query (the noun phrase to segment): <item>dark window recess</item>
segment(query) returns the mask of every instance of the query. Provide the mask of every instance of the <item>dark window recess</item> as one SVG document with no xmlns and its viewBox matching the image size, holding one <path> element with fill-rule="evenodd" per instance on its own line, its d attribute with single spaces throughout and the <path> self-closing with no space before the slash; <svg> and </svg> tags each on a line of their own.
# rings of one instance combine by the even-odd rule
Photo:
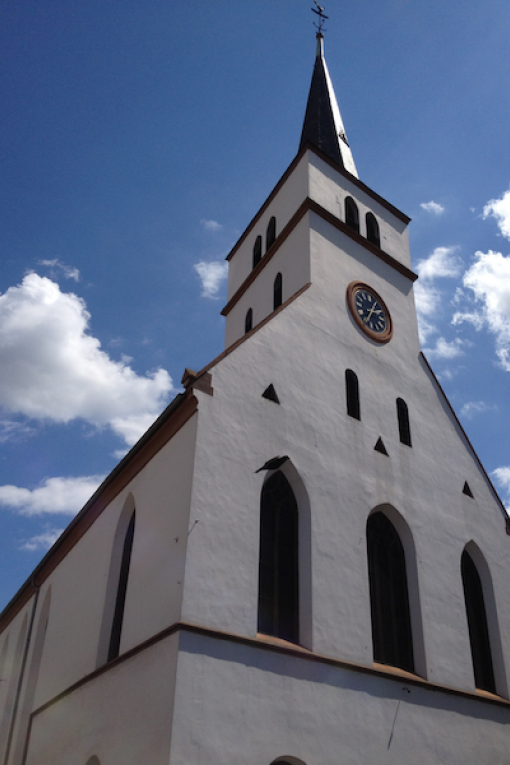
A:
<svg viewBox="0 0 510 765">
<path fill-rule="evenodd" d="M 380 239 L 379 226 L 377 220 L 374 215 L 370 211 L 366 215 L 366 224 L 367 240 L 371 243 L 380 248 Z"/>
<path fill-rule="evenodd" d="M 255 241 L 253 252 L 253 268 L 255 268 L 260 261 L 262 257 L 262 236 L 258 235 Z"/>
<path fill-rule="evenodd" d="M 245 321 L 245 334 L 249 332 L 252 328 L 253 324 L 253 313 L 252 308 L 249 308 L 246 314 Z"/>
<path fill-rule="evenodd" d="M 262 397 L 275 403 L 280 404 L 279 398 L 277 394 L 273 384 L 270 384 L 265 390 L 262 395 Z"/>
<path fill-rule="evenodd" d="M 297 643 L 299 638 L 298 623 L 298 514 L 296 501 L 290 485 L 281 472 L 275 472 L 264 484 L 261 499 L 258 619 L 258 628 L 259 632 Z"/>
<path fill-rule="evenodd" d="M 474 498 L 474 496 L 467 481 L 466 481 L 463 488 L 463 493 L 471 498 Z"/>
<path fill-rule="evenodd" d="M 282 289 L 282 274 L 278 273 L 274 281 L 273 296 L 273 308 L 275 309 L 282 305 L 283 300 L 282 299 L 283 290 Z"/>
<path fill-rule="evenodd" d="M 461 569 L 465 600 L 471 650 L 475 681 L 475 686 L 479 689 L 496 693 L 494 676 L 488 628 L 482 586 L 477 569 L 470 555 L 464 550 L 461 561 Z"/>
<path fill-rule="evenodd" d="M 270 220 L 267 227 L 266 236 L 266 251 L 269 250 L 272 245 L 276 239 L 276 219 L 273 215 Z"/>
<path fill-rule="evenodd" d="M 370 516 L 367 523 L 367 542 L 372 628 L 373 652 L 375 662 L 395 666 L 410 672 L 414 672 L 414 661 L 405 556 L 401 541 L 393 525 L 383 513 L 379 512 Z"/>
<path fill-rule="evenodd" d="M 347 414 L 355 419 L 360 420 L 359 388 L 357 375 L 352 370 L 348 369 L 345 373 L 346 394 Z"/>
<path fill-rule="evenodd" d="M 379 437 L 374 447 L 374 450 L 379 452 L 384 455 L 389 456 L 387 450 L 381 437 Z"/>
<path fill-rule="evenodd" d="M 400 441 L 404 444 L 410 447 L 412 446 L 408 408 L 406 403 L 403 399 L 399 398 L 396 401 L 398 422 Z"/>
<path fill-rule="evenodd" d="M 348 196 L 345 200 L 345 221 L 347 226 L 359 233 L 359 217 L 358 208 L 353 198 Z"/>
<path fill-rule="evenodd" d="M 135 512 L 133 512 L 126 533 L 124 541 L 117 593 L 108 654 L 108 661 L 110 661 L 119 655 L 121 635 L 125 604 L 129 572 L 135 527 Z"/>
</svg>

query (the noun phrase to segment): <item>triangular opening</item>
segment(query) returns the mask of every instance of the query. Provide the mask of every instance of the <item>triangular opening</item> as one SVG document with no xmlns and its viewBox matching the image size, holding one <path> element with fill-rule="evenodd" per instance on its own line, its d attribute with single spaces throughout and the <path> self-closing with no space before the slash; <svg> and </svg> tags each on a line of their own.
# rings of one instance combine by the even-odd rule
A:
<svg viewBox="0 0 510 765">
<path fill-rule="evenodd" d="M 472 498 L 474 498 L 474 496 L 467 481 L 464 484 L 463 491 L 462 489 L 463 494 L 464 494 Z"/>
<path fill-rule="evenodd" d="M 374 450 L 379 452 L 384 455 L 389 456 L 381 437 L 379 437 L 376 444 L 374 448 Z"/>
<path fill-rule="evenodd" d="M 272 401 L 277 404 L 280 404 L 279 398 L 277 394 L 273 384 L 270 384 L 263 393 L 262 397 L 268 400 Z"/>
</svg>

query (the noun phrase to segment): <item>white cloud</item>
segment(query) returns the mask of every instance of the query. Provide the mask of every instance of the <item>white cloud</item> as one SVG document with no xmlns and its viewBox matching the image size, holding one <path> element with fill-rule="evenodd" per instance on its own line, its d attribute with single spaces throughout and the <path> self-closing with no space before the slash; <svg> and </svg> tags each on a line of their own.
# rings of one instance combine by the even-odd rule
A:
<svg viewBox="0 0 510 765">
<path fill-rule="evenodd" d="M 72 279 L 77 283 L 80 279 L 80 273 L 78 268 L 69 266 L 56 259 L 51 260 L 39 260 L 38 262 L 39 264 L 53 269 L 53 274 L 57 270 L 61 270 L 65 278 Z"/>
<path fill-rule="evenodd" d="M 56 529 L 49 529 L 38 535 L 32 537 L 20 545 L 18 549 L 31 552 L 41 550 L 45 551 L 49 549 L 62 533 L 64 529 Z"/>
<path fill-rule="evenodd" d="M 30 272 L 19 286 L 9 288 L 0 298 L 0 405 L 6 410 L 33 418 L 65 423 L 80 417 L 98 427 L 109 426 L 129 444 L 133 444 L 162 409 L 172 388 L 171 378 L 165 370 L 159 369 L 144 377 L 137 375 L 127 363 L 114 361 L 102 350 L 99 340 L 87 333 L 90 316 L 83 301 L 73 293 L 63 293 L 57 284 L 45 277 Z"/>
<path fill-rule="evenodd" d="M 426 203 L 421 203 L 420 206 L 425 210 L 430 213 L 437 215 L 441 215 L 445 210 L 443 206 L 433 201 Z"/>
<path fill-rule="evenodd" d="M 202 297 L 215 298 L 223 281 L 227 277 L 228 271 L 228 264 L 225 262 L 206 262 L 202 261 L 194 265 L 195 270 L 201 279 L 202 285 Z"/>
<path fill-rule="evenodd" d="M 441 337 L 437 340 L 435 348 L 425 349 L 425 352 L 429 358 L 453 359 L 463 355 L 462 347 L 465 343 L 461 340 L 457 338 L 450 342 L 448 342 L 445 338 Z"/>
<path fill-rule="evenodd" d="M 456 256 L 457 247 L 437 247 L 428 258 L 418 262 L 416 269 L 420 279 L 414 284 L 414 294 L 421 342 L 424 344 L 429 336 L 438 331 L 435 326 L 429 319 L 436 315 L 442 294 L 434 284 L 435 279 L 442 278 L 452 278 L 459 275 L 461 267 L 461 262 Z"/>
<path fill-rule="evenodd" d="M 494 405 L 490 405 L 482 401 L 475 402 L 468 402 L 464 404 L 461 410 L 461 415 L 467 418 L 467 419 L 471 419 L 475 416 L 484 412 L 497 409 Z"/>
<path fill-rule="evenodd" d="M 494 217 L 496 220 L 501 233 L 505 238 L 510 239 L 510 188 L 499 199 L 491 200 L 484 206 L 483 213 L 483 218 Z"/>
<path fill-rule="evenodd" d="M 219 231 L 223 228 L 222 224 L 214 220 L 202 219 L 200 222 L 204 229 L 208 231 L 215 232 Z"/>
<path fill-rule="evenodd" d="M 510 498 L 510 466 L 504 466 L 496 469 L 490 474 L 494 479 L 495 483 L 505 492 L 506 496 L 506 505 L 507 511 L 509 510 Z"/>
<path fill-rule="evenodd" d="M 455 277 L 459 275 L 462 265 L 461 261 L 454 255 L 458 250 L 457 246 L 449 247 L 437 247 L 427 259 L 418 262 L 416 269 L 420 279 L 429 281 L 438 278 L 451 277 Z"/>
<path fill-rule="evenodd" d="M 104 476 L 97 476 L 74 477 L 65 478 L 57 477 L 46 479 L 43 484 L 32 490 L 11 485 L 0 486 L 0 505 L 16 511 L 21 515 L 32 516 L 46 514 L 56 514 L 75 515 L 92 495 L 104 479 Z"/>
<path fill-rule="evenodd" d="M 496 352 L 502 366 L 506 371 L 510 371 L 510 257 L 505 257 L 501 253 L 491 251 L 484 253 L 477 251 L 475 255 L 475 262 L 465 273 L 463 279 L 464 286 L 472 291 L 476 303 L 480 304 L 480 309 L 455 313 L 453 317 L 453 324 L 459 324 L 466 321 L 472 323 L 478 330 L 486 325 L 488 329 L 496 338 Z"/>
</svg>

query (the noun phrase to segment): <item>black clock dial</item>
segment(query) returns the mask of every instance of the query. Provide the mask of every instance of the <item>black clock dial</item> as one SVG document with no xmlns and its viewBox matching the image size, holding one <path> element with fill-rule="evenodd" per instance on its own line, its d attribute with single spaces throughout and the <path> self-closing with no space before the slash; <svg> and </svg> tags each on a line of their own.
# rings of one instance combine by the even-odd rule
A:
<svg viewBox="0 0 510 765">
<path fill-rule="evenodd" d="M 387 321 L 385 312 L 379 300 L 369 291 L 365 289 L 357 289 L 354 295 L 354 304 L 356 312 L 359 318 L 364 325 L 373 332 L 380 334 L 384 333 L 387 328 Z"/>
</svg>

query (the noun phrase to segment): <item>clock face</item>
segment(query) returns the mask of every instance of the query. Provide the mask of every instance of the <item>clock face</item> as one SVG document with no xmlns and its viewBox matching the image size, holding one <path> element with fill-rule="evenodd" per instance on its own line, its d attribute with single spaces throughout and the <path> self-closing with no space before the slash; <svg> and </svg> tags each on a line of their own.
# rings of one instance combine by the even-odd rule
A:
<svg viewBox="0 0 510 765">
<path fill-rule="evenodd" d="M 391 317 L 383 300 L 370 286 L 360 282 L 352 282 L 349 286 L 347 292 L 348 304 L 352 315 L 359 328 L 371 339 L 381 343 L 386 343 L 391 339 L 392 333 Z"/>
</svg>

